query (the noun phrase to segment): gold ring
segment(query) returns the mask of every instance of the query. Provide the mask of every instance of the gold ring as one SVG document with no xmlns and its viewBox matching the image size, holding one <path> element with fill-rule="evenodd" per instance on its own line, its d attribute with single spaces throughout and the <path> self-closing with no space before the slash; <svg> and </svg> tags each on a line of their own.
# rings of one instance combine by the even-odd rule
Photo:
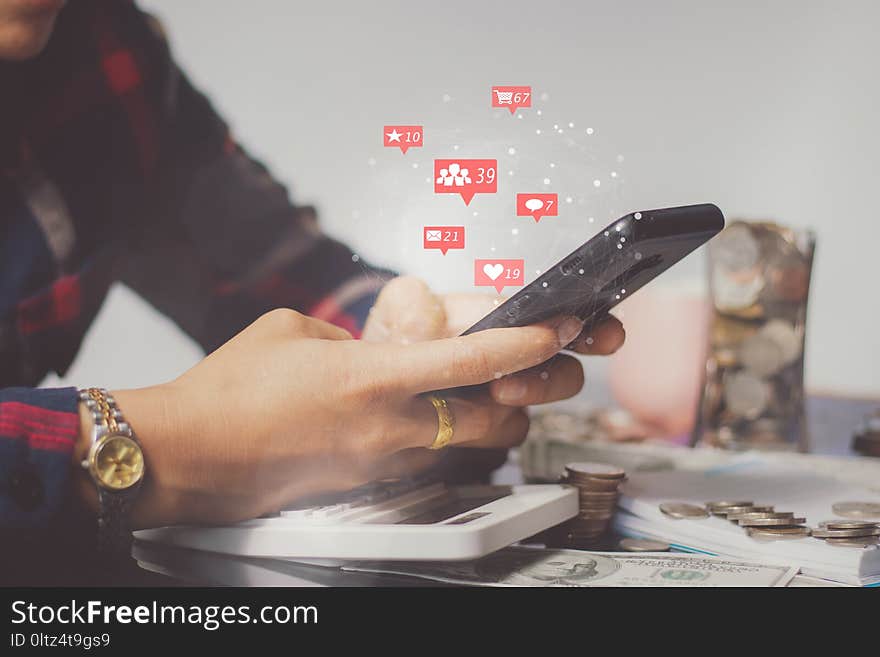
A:
<svg viewBox="0 0 880 657">
<path fill-rule="evenodd" d="M 435 450 L 440 450 L 447 446 L 452 440 L 455 422 L 454 415 L 446 400 L 436 395 L 430 394 L 426 396 L 431 402 L 437 412 L 438 418 L 438 432 L 432 444 L 428 449 Z"/>
</svg>

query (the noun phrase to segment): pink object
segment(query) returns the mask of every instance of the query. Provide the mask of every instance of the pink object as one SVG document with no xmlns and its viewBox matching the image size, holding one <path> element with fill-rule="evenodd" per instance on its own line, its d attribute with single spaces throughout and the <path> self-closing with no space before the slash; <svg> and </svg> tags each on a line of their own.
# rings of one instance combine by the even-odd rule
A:
<svg viewBox="0 0 880 657">
<path fill-rule="evenodd" d="M 509 109 L 510 113 L 514 114 L 519 107 L 531 107 L 531 86 L 493 86 L 491 91 L 492 99 L 492 107 Z"/>
<path fill-rule="evenodd" d="M 522 286 L 524 282 L 524 260 L 520 259 L 475 259 L 475 278 L 474 285 L 479 286 L 492 286 L 500 294 L 505 286 Z"/>
<path fill-rule="evenodd" d="M 383 128 L 383 147 L 399 147 L 404 155 L 409 148 L 423 146 L 424 135 L 423 126 L 419 125 L 385 125 Z"/>
<path fill-rule="evenodd" d="M 517 216 L 529 216 L 533 217 L 536 223 L 544 216 L 558 216 L 558 194 L 554 193 L 517 193 L 516 198 L 516 210 Z"/>
<path fill-rule="evenodd" d="M 497 193 L 497 159 L 435 159 L 434 164 L 434 193 L 460 194 L 467 206 L 476 193 Z"/>
<path fill-rule="evenodd" d="M 609 380 L 610 388 L 618 403 L 640 421 L 655 428 L 662 436 L 675 437 L 677 442 L 686 441 L 695 421 L 701 389 L 707 347 L 710 310 L 708 299 L 698 292 L 665 287 L 643 290 L 619 306 L 618 313 L 626 330 L 626 344 L 610 359 Z"/>
<path fill-rule="evenodd" d="M 425 226 L 423 229 L 423 249 L 438 249 L 445 255 L 449 249 L 465 249 L 465 226 Z"/>
</svg>

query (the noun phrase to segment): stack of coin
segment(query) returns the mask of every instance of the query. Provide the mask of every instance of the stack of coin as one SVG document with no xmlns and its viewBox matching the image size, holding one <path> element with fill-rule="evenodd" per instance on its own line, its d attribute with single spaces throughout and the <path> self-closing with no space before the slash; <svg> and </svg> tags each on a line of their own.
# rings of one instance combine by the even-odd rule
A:
<svg viewBox="0 0 880 657">
<path fill-rule="evenodd" d="M 880 409 L 872 415 L 866 418 L 859 429 L 856 432 L 853 439 L 853 450 L 867 456 L 880 457 Z"/>
<path fill-rule="evenodd" d="M 825 540 L 826 544 L 842 547 L 866 547 L 880 544 L 880 523 L 866 520 L 828 520 L 820 523 L 818 527 L 812 530 L 812 534 L 815 538 Z"/>
<path fill-rule="evenodd" d="M 757 540 L 777 540 L 802 538 L 810 535 L 811 531 L 805 524 L 805 517 L 796 517 L 793 512 L 781 511 L 776 511 L 774 507 L 769 505 L 756 505 L 753 501 L 739 500 L 707 502 L 706 506 L 713 515 L 725 518 L 741 527 L 745 528 L 749 535 Z"/>
<path fill-rule="evenodd" d="M 710 350 L 695 440 L 727 448 L 804 449 L 806 445 L 803 385 L 803 354 L 807 299 L 814 243 L 812 233 L 799 233 L 775 224 L 732 221 L 710 244 L 710 285 L 714 310 L 711 327 Z"/>
<path fill-rule="evenodd" d="M 602 540 L 607 534 L 611 524 L 619 495 L 618 487 L 626 479 L 625 470 L 609 464 L 586 462 L 575 462 L 566 465 L 562 481 L 572 485 L 578 490 L 579 504 L 579 512 L 576 517 L 549 530 L 546 541 L 554 547 L 566 547 L 578 549 L 590 549 L 600 547 Z"/>
</svg>

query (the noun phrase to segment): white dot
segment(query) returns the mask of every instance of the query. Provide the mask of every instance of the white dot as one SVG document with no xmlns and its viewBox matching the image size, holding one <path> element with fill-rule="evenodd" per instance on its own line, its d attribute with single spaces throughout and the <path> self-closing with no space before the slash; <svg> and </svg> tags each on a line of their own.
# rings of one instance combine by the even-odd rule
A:
<svg viewBox="0 0 880 657">
<path fill-rule="evenodd" d="M 549 95 L 547 92 L 543 92 L 540 97 L 541 101 L 545 101 L 549 100 Z"/>
<path fill-rule="evenodd" d="M 592 345 L 594 342 L 594 338 L 592 337 L 587 337 L 585 341 L 587 343 L 585 344 Z"/>
<path fill-rule="evenodd" d="M 541 129 L 536 129 L 536 134 L 538 135 L 542 134 L 542 133 Z"/>
<path fill-rule="evenodd" d="M 622 249 L 623 247 L 622 245 L 618 243 L 617 246 L 618 249 Z"/>
<path fill-rule="evenodd" d="M 625 294 L 626 292 L 626 290 L 625 289 L 621 289 L 621 294 Z"/>
<path fill-rule="evenodd" d="M 513 235 L 518 235 L 519 233 L 519 229 L 517 228 L 513 228 L 511 232 L 512 232 Z"/>
<path fill-rule="evenodd" d="M 621 164 L 624 160 L 624 156 L 620 154 L 619 153 L 616 157 L 616 161 Z"/>
<path fill-rule="evenodd" d="M 497 299 L 493 299 L 493 305 L 497 306 L 499 304 L 499 300 Z"/>
<path fill-rule="evenodd" d="M 432 179 L 430 177 L 426 177 L 425 180 L 426 183 L 430 183 Z"/>
<path fill-rule="evenodd" d="M 376 163 L 376 159 L 371 157 L 367 160 L 367 164 L 372 167 L 373 165 L 374 167 Z"/>
<path fill-rule="evenodd" d="M 592 135 L 594 132 L 595 131 L 591 128 L 587 128 L 586 130 L 586 134 L 588 135 Z"/>
<path fill-rule="evenodd" d="M 536 114 L 539 116 L 543 115 L 542 114 L 542 110 L 538 109 L 540 110 L 537 110 Z"/>
<path fill-rule="evenodd" d="M 550 168 L 555 168 L 556 164 L 551 162 L 550 165 L 549 163 Z"/>
<path fill-rule="evenodd" d="M 477 211 L 473 211 L 473 216 L 478 216 L 478 212 Z"/>
<path fill-rule="evenodd" d="M 578 273 L 582 275 L 583 273 L 584 275 L 584 268 L 583 270 L 582 268 L 578 270 Z"/>
<path fill-rule="evenodd" d="M 625 237 L 621 237 L 620 240 L 620 242 L 625 242 L 626 240 L 626 238 Z M 474 214 L 476 215 L 476 211 Z"/>
<path fill-rule="evenodd" d="M 551 182 L 552 181 L 548 178 L 544 178 L 543 183 L 545 185 L 549 185 Z"/>
<path fill-rule="evenodd" d="M 542 283 L 542 287 L 546 288 L 548 285 L 548 283 L 546 281 Z"/>
<path fill-rule="evenodd" d="M 509 147 L 508 150 L 508 154 L 513 155 L 515 155 L 516 151 L 514 147 Z"/>
<path fill-rule="evenodd" d="M 565 198 L 566 203 L 570 204 L 573 202 L 573 198 L 569 196 Z"/>
<path fill-rule="evenodd" d="M 520 112 L 518 115 L 517 113 L 517 118 L 519 119 L 523 119 L 523 116 Z"/>
<path fill-rule="evenodd" d="M 594 217 L 590 216 L 592 217 L 588 217 L 588 221 L 589 223 L 593 223 L 595 221 Z"/>
<path fill-rule="evenodd" d="M 451 96 L 448 94 L 443 94 L 442 99 L 443 103 L 447 103 L 451 101 Z"/>
<path fill-rule="evenodd" d="M 459 145 L 454 145 L 452 149 L 456 151 L 459 150 Z"/>
<path fill-rule="evenodd" d="M 593 181 L 593 183 L 594 187 L 598 188 L 601 184 L 601 181 L 597 179 Z"/>
<path fill-rule="evenodd" d="M 495 246 L 491 246 L 493 247 L 490 247 L 490 251 L 494 253 L 496 251 L 496 247 Z"/>
<path fill-rule="evenodd" d="M 616 171 L 612 171 L 610 174 L 610 175 L 612 178 L 616 178 L 617 177 L 617 173 Z"/>
<path fill-rule="evenodd" d="M 514 171 L 513 170 L 509 170 L 508 173 L 509 176 L 513 176 L 514 175 Z"/>
<path fill-rule="evenodd" d="M 540 275 L 542 273 L 540 269 L 536 269 L 535 272 L 536 270 L 536 275 Z"/>
<path fill-rule="evenodd" d="M 418 163 L 413 163 L 412 166 L 412 168 L 417 169 L 419 165 Z"/>
<path fill-rule="evenodd" d="M 496 379 L 498 379 L 502 378 L 503 374 L 502 372 L 498 371 L 496 371 L 494 375 Z"/>
<path fill-rule="evenodd" d="M 354 262 L 358 262 L 359 261 L 359 257 L 357 254 L 353 254 L 350 259 Z"/>
<path fill-rule="evenodd" d="M 640 260 L 642 259 L 642 255 L 640 252 L 636 252 L 634 256 L 636 260 Z"/>
<path fill-rule="evenodd" d="M 605 232 L 604 230 L 604 236 L 609 236 L 610 232 L 606 230 Z"/>
<path fill-rule="evenodd" d="M 562 133 L 564 132 L 562 128 L 559 128 L 557 132 L 560 134 L 564 134 Z"/>
<path fill-rule="evenodd" d="M 615 299 L 619 300 L 620 299 L 620 295 L 618 293 L 616 296 L 615 294 Z"/>
<path fill-rule="evenodd" d="M 541 379 L 547 381 L 545 380 L 549 379 L 549 373 L 545 371 L 543 371 L 540 373 L 540 377 Z"/>
<path fill-rule="evenodd" d="M 642 214 L 640 212 L 636 212 L 634 216 L 634 217 L 636 220 L 640 220 L 642 218 Z"/>
<path fill-rule="evenodd" d="M 569 128 L 573 128 L 575 127 L 573 122 L 569 122 L 568 126 Z"/>
<path fill-rule="evenodd" d="M 557 130 L 559 128 L 558 124 L 554 124 L 553 127 L 554 130 Z"/>
<path fill-rule="evenodd" d="M 623 224 L 618 224 L 615 228 L 616 232 L 620 232 L 622 229 Z"/>
</svg>

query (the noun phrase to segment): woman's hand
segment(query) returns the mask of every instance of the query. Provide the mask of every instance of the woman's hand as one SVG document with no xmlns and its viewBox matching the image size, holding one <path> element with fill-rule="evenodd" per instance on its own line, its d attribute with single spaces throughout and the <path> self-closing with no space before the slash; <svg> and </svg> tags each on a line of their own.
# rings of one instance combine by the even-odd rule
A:
<svg viewBox="0 0 880 657">
<path fill-rule="evenodd" d="M 437 433 L 437 413 L 422 393 L 501 380 L 512 373 L 544 363 L 581 333 L 581 322 L 568 317 L 530 327 L 498 329 L 472 335 L 407 344 L 354 341 L 345 330 L 287 309 L 270 311 L 174 382 L 150 388 L 112 392 L 139 437 L 145 453 L 147 476 L 132 513 L 135 527 L 180 523 L 228 523 L 278 510 L 297 498 L 316 493 L 347 489 L 388 474 L 395 467 L 410 470 L 409 455 L 426 455 Z M 504 447 L 524 439 L 527 421 L 517 407 L 499 403 L 498 390 L 483 391 L 466 398 L 448 397 L 456 422 L 453 446 Z M 562 386 L 523 374 L 527 389 L 520 401 L 544 395 L 556 385 L 558 394 L 572 395 L 581 384 Z M 82 478 L 83 492 L 94 500 L 94 485 Z"/>
</svg>

